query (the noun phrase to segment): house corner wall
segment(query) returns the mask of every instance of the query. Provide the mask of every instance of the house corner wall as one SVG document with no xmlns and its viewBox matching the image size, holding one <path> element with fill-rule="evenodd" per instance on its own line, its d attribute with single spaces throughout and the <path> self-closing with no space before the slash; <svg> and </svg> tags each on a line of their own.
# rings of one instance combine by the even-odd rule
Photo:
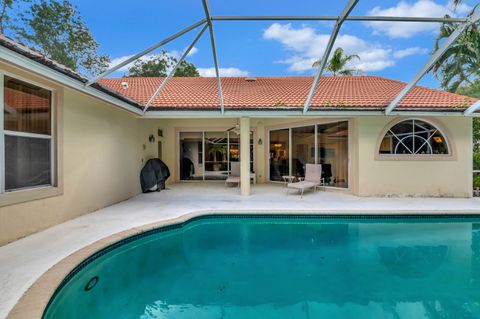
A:
<svg viewBox="0 0 480 319">
<path fill-rule="evenodd" d="M 385 128 L 397 118 L 393 116 L 366 116 L 356 118 L 357 168 L 358 187 L 356 194 L 360 196 L 374 196 L 425 197 L 429 196 L 440 197 L 472 197 L 472 123 L 469 117 L 452 116 L 434 117 L 423 118 L 442 129 L 448 140 L 452 156 L 445 159 L 436 159 L 432 156 L 423 160 L 387 160 L 378 158 L 378 142 Z M 420 119 L 423 117 L 414 117 Z"/>
<path fill-rule="evenodd" d="M 63 176 L 63 192 L 59 195 L 12 205 L 0 207 L 0 245 L 4 244 L 82 215 L 125 200 L 140 193 L 139 176 L 142 155 L 139 143 L 139 119 L 125 111 L 118 109 L 96 99 L 64 87 L 63 120 L 63 142 L 59 149 L 63 156 L 63 167 L 58 175 Z"/>
</svg>

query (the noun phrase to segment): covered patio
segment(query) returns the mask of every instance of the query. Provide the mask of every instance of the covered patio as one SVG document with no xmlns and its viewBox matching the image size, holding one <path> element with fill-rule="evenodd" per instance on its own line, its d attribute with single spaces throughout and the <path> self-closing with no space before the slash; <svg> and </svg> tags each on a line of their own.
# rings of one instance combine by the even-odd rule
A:
<svg viewBox="0 0 480 319">
<path fill-rule="evenodd" d="M 359 197 L 338 192 L 318 191 L 314 193 L 307 193 L 302 198 L 293 192 L 287 196 L 285 187 L 280 184 L 259 184 L 252 186 L 254 190 L 251 196 L 241 196 L 236 187 L 225 187 L 223 183 L 214 182 L 206 183 L 184 182 L 171 185 L 168 189 L 159 193 L 142 194 L 125 201 L 52 227 L 40 232 L 0 247 L 0 316 L 5 317 L 20 298 L 39 277 L 58 262 L 80 249 L 104 238 L 126 230 L 176 218 L 187 214 L 212 212 L 273 213 L 353 214 L 463 214 L 478 214 L 480 210 L 480 198 L 385 198 Z"/>
</svg>

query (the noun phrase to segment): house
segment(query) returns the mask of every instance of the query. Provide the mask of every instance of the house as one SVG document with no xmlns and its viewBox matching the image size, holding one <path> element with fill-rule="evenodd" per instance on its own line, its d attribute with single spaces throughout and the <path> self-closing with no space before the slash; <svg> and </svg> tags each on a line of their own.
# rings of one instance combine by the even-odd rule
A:
<svg viewBox="0 0 480 319">
<path fill-rule="evenodd" d="M 140 193 L 139 173 L 146 160 L 158 156 L 170 167 L 172 177 L 168 183 L 222 181 L 227 177 L 231 161 L 241 161 L 243 181 L 249 180 L 252 174 L 258 183 L 281 183 L 290 178 L 303 176 L 305 163 L 321 163 L 325 191 L 349 193 L 358 196 L 419 196 L 472 197 L 472 116 L 463 116 L 463 112 L 475 99 L 441 91 L 417 86 L 401 102 L 394 112 L 387 116 L 383 111 L 406 83 L 373 76 L 323 77 L 313 98 L 310 109 L 305 115 L 302 111 L 313 77 L 242 77 L 222 79 L 225 112 L 221 113 L 215 78 L 173 78 L 144 113 L 145 106 L 162 82 L 161 78 L 134 78 L 104 79 L 90 86 L 85 85 L 88 79 L 24 46 L 0 36 L 0 102 L 3 109 L 1 122 L 0 157 L 0 245 L 78 216 L 127 199 Z M 250 184 L 243 182 L 241 191 L 243 195 L 251 193 Z"/>
</svg>

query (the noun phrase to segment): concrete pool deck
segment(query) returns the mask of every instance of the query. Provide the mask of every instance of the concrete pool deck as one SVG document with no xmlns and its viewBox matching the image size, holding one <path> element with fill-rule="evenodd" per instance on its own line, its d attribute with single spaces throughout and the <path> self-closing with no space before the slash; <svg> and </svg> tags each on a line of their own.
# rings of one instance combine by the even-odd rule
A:
<svg viewBox="0 0 480 319">
<path fill-rule="evenodd" d="M 480 214 L 480 198 L 464 199 L 438 198 L 363 198 L 345 194 L 329 192 L 306 193 L 303 198 L 293 193 L 286 197 L 286 190 L 282 185 L 262 184 L 253 187 L 251 196 L 241 197 L 237 188 L 233 187 L 225 188 L 223 183 L 183 183 L 173 185 L 167 190 L 159 193 L 143 194 L 126 201 L 74 219 L 11 243 L 0 248 L 0 318 L 5 318 L 25 292 L 47 271 L 66 257 L 83 248 L 111 235 L 137 227 L 169 220 L 194 212 L 207 211 L 251 211 L 265 212 L 272 211 L 333 214 L 338 213 L 374 214 L 453 213 Z"/>
</svg>

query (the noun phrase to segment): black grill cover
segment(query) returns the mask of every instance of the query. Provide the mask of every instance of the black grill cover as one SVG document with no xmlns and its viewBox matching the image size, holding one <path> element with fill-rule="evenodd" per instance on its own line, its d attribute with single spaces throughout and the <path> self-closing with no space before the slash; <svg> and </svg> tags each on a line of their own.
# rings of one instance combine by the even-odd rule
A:
<svg viewBox="0 0 480 319">
<path fill-rule="evenodd" d="M 144 193 L 152 191 L 159 191 L 165 188 L 165 184 L 166 180 L 170 177 L 170 174 L 168 166 L 158 158 L 154 158 L 147 161 L 145 165 L 142 169 L 140 175 L 140 181 L 143 194 Z"/>
</svg>

